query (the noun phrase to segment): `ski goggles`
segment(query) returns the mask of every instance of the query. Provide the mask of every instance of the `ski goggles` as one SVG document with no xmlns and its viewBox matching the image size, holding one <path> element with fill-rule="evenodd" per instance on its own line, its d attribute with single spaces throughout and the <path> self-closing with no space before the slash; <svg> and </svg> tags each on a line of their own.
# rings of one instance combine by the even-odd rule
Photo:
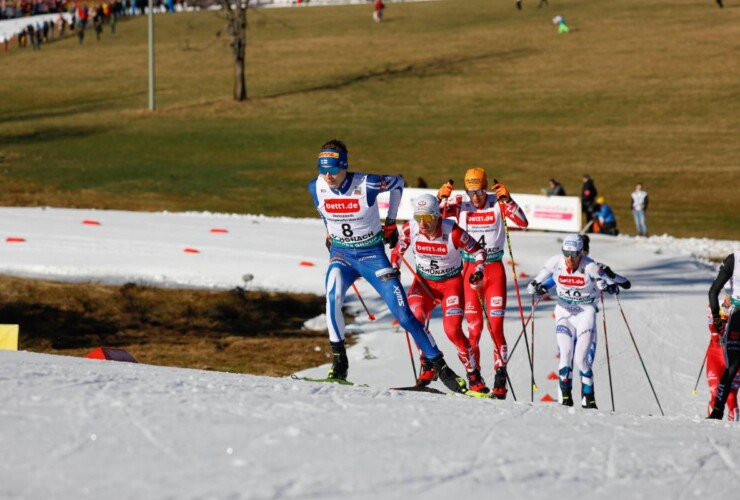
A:
<svg viewBox="0 0 740 500">
<path fill-rule="evenodd" d="M 483 196 L 486 194 L 486 190 L 484 189 L 479 189 L 475 190 L 468 190 L 467 193 L 471 198 L 475 195 L 479 196 Z"/>
<path fill-rule="evenodd" d="M 563 250 L 562 252 L 565 257 L 568 257 L 575 258 L 582 254 L 581 253 L 580 251 L 570 250 Z"/>
<path fill-rule="evenodd" d="M 424 222 L 428 224 L 433 222 L 437 220 L 438 216 L 433 214 L 416 214 L 415 213 L 414 218 L 417 222 Z"/>
<path fill-rule="evenodd" d="M 321 175 L 337 175 L 340 170 L 340 166 L 324 167 L 319 166 L 318 168 L 320 176 Z"/>
</svg>

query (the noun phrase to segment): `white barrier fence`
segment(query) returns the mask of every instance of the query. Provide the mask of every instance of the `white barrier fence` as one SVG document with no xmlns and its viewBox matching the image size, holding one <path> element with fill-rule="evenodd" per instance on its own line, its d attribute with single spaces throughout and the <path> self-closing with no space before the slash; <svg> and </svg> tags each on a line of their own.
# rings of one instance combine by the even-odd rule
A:
<svg viewBox="0 0 740 500">
<path fill-rule="evenodd" d="M 522 208 L 528 220 L 530 229 L 566 232 L 579 232 L 581 228 L 581 205 L 579 197 L 565 196 L 556 196 L 550 197 L 539 195 L 512 193 L 512 197 Z M 425 193 L 436 195 L 437 190 L 414 188 L 405 188 L 397 216 L 398 220 L 410 220 L 413 216 L 413 203 L 416 198 Z M 389 193 L 382 193 L 377 200 L 382 219 L 386 216 L 389 204 Z M 467 200 L 465 192 L 457 189 L 452 195 L 462 194 Z M 517 228 L 513 222 L 508 221 L 510 227 Z"/>
</svg>

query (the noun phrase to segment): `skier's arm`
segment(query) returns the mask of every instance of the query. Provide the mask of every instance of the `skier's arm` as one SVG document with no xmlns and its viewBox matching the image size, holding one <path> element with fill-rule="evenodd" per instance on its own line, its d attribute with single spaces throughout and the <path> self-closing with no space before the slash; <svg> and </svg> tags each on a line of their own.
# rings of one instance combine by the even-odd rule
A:
<svg viewBox="0 0 740 500">
<path fill-rule="evenodd" d="M 398 243 L 391 253 L 391 264 L 396 269 L 400 269 L 401 265 L 400 263 L 404 255 L 410 244 L 410 222 L 406 222 L 402 227 L 399 235 L 399 239 Z"/>
<path fill-rule="evenodd" d="M 367 195 L 369 205 L 375 205 L 377 195 L 383 192 L 390 192 L 388 211 L 385 219 L 395 221 L 402 196 L 404 182 L 402 177 L 389 175 L 372 175 L 367 175 L 367 185 L 368 191 Z"/>
<path fill-rule="evenodd" d="M 461 250 L 474 257 L 476 266 L 476 269 L 482 272 L 485 264 L 486 254 L 485 248 L 480 245 L 472 236 L 456 224 L 455 224 L 451 232 L 452 242 L 456 249 Z"/>
<path fill-rule="evenodd" d="M 712 316 L 717 318 L 719 315 L 719 302 L 718 298 L 721 291 L 727 281 L 729 281 L 733 274 L 734 270 L 734 254 L 730 254 L 721 264 L 717 277 L 712 284 L 709 291 L 709 300 Z"/>
<path fill-rule="evenodd" d="M 505 217 L 516 223 L 519 227 L 524 228 L 528 228 L 528 221 L 523 211 L 519 205 L 512 199 L 507 203 L 503 203 L 502 206 L 504 213 Z"/>
<path fill-rule="evenodd" d="M 600 270 L 599 276 L 606 281 L 611 284 L 615 284 L 619 285 L 622 289 L 631 289 L 631 282 L 626 278 L 616 273 L 608 266 L 602 263 L 597 263 Z"/>
</svg>

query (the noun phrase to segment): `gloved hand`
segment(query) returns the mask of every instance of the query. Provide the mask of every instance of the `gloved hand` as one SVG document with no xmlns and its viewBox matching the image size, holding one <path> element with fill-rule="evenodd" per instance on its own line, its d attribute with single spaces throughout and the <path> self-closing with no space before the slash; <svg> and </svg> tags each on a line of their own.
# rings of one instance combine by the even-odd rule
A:
<svg viewBox="0 0 740 500">
<path fill-rule="evenodd" d="M 441 200 L 449 197 L 454 189 L 454 187 L 450 182 L 446 182 L 448 183 L 443 184 L 439 190 L 437 196 L 438 199 Z"/>
<path fill-rule="evenodd" d="M 596 281 L 596 287 L 601 291 L 605 291 L 607 288 L 608 287 L 608 283 L 604 280 L 600 278 L 597 278 Z"/>
<path fill-rule="evenodd" d="M 606 292 L 612 295 L 618 295 L 619 293 L 619 286 L 615 283 L 613 284 L 609 284 L 605 289 Z"/>
<path fill-rule="evenodd" d="M 718 316 L 713 316 L 713 324 L 716 329 L 717 332 L 720 336 L 723 333 L 726 321 L 727 320 L 721 317 L 722 316 L 716 315 Z"/>
<path fill-rule="evenodd" d="M 544 295 L 548 293 L 547 287 L 540 283 L 538 283 L 535 279 L 528 284 L 527 288 L 527 292 L 531 295 L 537 294 L 538 295 Z"/>
<path fill-rule="evenodd" d="M 470 275 L 469 280 L 470 285 L 473 290 L 480 290 L 483 285 L 483 278 L 484 276 L 482 270 L 477 270 L 472 274 Z"/>
<path fill-rule="evenodd" d="M 512 201 L 510 195 L 506 187 L 502 183 L 495 182 L 491 188 L 491 189 L 499 200 L 505 203 Z"/>
<path fill-rule="evenodd" d="M 383 227 L 384 237 L 384 242 L 388 244 L 390 248 L 394 248 L 398 241 L 398 230 L 395 219 L 391 219 L 387 218 Z"/>
<path fill-rule="evenodd" d="M 328 234 L 326 236 L 325 244 L 328 251 L 331 251 L 332 242 Z"/>
</svg>

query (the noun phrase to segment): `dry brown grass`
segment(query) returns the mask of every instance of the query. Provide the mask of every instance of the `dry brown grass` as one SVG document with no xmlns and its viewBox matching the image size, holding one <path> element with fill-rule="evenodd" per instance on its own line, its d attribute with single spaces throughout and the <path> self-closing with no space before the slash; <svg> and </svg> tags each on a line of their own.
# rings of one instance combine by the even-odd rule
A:
<svg viewBox="0 0 740 500">
<path fill-rule="evenodd" d="M 284 376 L 308 367 L 326 363 L 330 358 L 326 333 L 301 329 L 305 320 L 323 313 L 324 298 L 311 295 L 295 295 L 255 292 L 236 289 L 227 292 L 157 289 L 130 284 L 119 287 L 88 284 L 70 284 L 5 277 L 0 277 L 0 323 L 20 324 L 20 348 L 27 351 L 78 356 L 83 356 L 100 346 L 126 349 L 142 363 L 244 373 Z"/>
</svg>

